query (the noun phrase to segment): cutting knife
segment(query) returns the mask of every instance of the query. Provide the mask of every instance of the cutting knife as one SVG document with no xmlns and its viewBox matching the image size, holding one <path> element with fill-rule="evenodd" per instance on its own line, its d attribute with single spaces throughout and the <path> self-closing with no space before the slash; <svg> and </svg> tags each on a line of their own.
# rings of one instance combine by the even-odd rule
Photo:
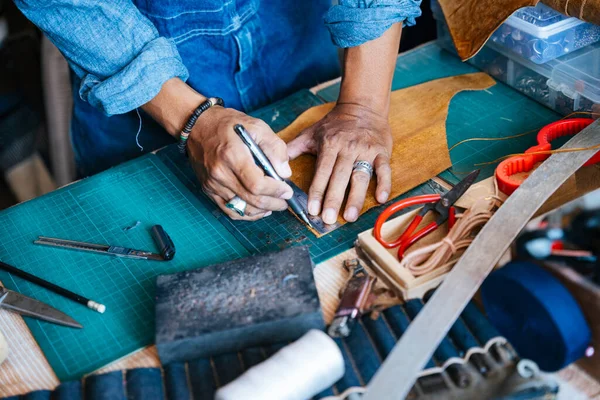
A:
<svg viewBox="0 0 600 400">
<path fill-rule="evenodd" d="M 47 304 L 24 295 L 0 286 L 0 308 L 6 309 L 17 313 L 26 316 L 64 326 L 75 328 L 83 328 L 83 326 L 73 319 L 64 313 L 52 307 Z"/>
</svg>

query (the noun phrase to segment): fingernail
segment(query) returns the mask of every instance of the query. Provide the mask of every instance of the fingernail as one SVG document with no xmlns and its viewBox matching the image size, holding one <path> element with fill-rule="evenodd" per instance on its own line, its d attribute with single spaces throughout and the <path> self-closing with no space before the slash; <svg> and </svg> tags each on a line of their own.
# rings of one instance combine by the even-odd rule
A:
<svg viewBox="0 0 600 400">
<path fill-rule="evenodd" d="M 336 214 L 334 210 L 330 208 L 328 208 L 324 210 L 322 220 L 327 224 L 332 224 L 336 222 Z"/>
<path fill-rule="evenodd" d="M 353 207 L 351 207 L 345 212 L 344 217 L 344 219 L 349 222 L 355 222 L 358 216 L 358 212 L 357 208 Z"/>
<path fill-rule="evenodd" d="M 389 194 L 388 192 L 382 191 L 379 196 L 379 200 L 377 200 L 381 203 L 385 203 L 387 201 Z"/>
<path fill-rule="evenodd" d="M 264 217 L 268 217 L 268 216 L 272 215 L 272 211 L 269 211 L 265 213 L 264 216 Z"/>
<path fill-rule="evenodd" d="M 293 192 L 294 191 L 290 190 L 285 192 L 280 196 L 281 199 L 288 200 L 292 198 L 293 196 Z"/>
<path fill-rule="evenodd" d="M 291 168 L 289 164 L 290 163 L 286 161 L 285 163 L 281 164 L 280 171 L 281 169 L 281 175 L 283 178 L 287 178 L 291 176 L 292 174 Z"/>
<path fill-rule="evenodd" d="M 309 202 L 308 209 L 309 214 L 316 216 L 319 214 L 320 208 L 320 202 L 317 200 L 313 200 Z"/>
</svg>

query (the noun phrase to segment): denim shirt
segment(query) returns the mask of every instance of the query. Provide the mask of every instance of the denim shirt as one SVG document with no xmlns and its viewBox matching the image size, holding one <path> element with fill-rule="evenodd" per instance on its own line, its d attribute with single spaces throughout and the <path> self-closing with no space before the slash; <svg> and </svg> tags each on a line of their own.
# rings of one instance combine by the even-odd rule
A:
<svg viewBox="0 0 600 400">
<path fill-rule="evenodd" d="M 325 22 L 334 44 L 340 47 L 352 47 L 381 36 L 392 24 L 403 21 L 405 25 L 415 24 L 414 18 L 420 15 L 420 0 L 339 0 L 337 5 L 330 7 L 329 0 L 281 0 L 267 4 L 266 0 L 126 0 L 13 0 L 22 12 L 47 35 L 65 56 L 80 81 L 78 92 L 79 97 L 106 115 L 122 114 L 135 109 L 152 99 L 168 79 L 178 77 L 186 81 L 190 76 L 189 64 L 182 55 L 180 47 L 186 47 L 194 37 L 216 37 L 236 33 L 233 45 L 241 58 L 252 56 L 256 35 L 251 34 L 261 27 L 247 26 L 258 12 L 269 13 L 269 8 L 277 7 L 298 8 L 294 19 L 283 21 L 275 29 L 286 30 L 285 25 L 301 25 L 307 14 L 303 7 L 324 8 Z M 265 103 L 265 98 L 252 104 L 252 100 L 243 96 L 244 90 L 256 89 L 244 76 L 242 59 L 235 80 L 241 93 L 239 108 L 250 109 Z M 209 39 L 204 44 L 212 55 L 227 57 L 223 44 L 211 44 Z M 204 71 L 192 70 L 192 77 L 202 81 L 202 73 L 210 67 L 210 63 L 201 67 Z M 204 48 L 193 48 L 196 57 L 202 57 Z M 277 98 L 277 90 L 273 89 L 268 97 Z M 292 50 L 283 57 L 294 57 Z"/>
</svg>

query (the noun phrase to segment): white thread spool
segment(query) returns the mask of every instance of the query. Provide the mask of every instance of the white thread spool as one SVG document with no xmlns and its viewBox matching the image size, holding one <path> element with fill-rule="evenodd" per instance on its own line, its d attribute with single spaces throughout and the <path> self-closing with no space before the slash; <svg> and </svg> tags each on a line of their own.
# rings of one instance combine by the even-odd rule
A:
<svg viewBox="0 0 600 400">
<path fill-rule="evenodd" d="M 335 342 L 324 332 L 317 330 L 311 330 L 295 342 L 283 348 L 267 360 L 251 368 L 236 380 L 221 388 L 216 393 L 215 400 L 246 400 L 250 399 L 271 400 L 307 400 L 332 385 L 344 375 L 344 362 L 342 354 Z"/>
<path fill-rule="evenodd" d="M 1 331 L 0 332 L 0 363 L 1 365 L 8 355 L 8 344 L 6 340 Z"/>
</svg>

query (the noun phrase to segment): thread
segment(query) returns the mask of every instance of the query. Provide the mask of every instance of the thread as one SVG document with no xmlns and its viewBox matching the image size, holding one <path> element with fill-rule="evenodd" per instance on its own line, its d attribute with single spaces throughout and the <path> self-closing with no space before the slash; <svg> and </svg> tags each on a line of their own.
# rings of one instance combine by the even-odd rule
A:
<svg viewBox="0 0 600 400">
<path fill-rule="evenodd" d="M 542 155 L 546 154 L 549 155 L 561 153 L 579 152 L 584 151 L 588 151 L 600 149 L 600 144 L 592 146 L 578 148 L 560 149 L 522 153 L 518 153 L 506 155 L 492 161 L 475 164 L 475 166 L 480 166 L 493 164 L 503 160 L 509 158 L 516 156 L 531 155 Z"/>
<path fill-rule="evenodd" d="M 87 307 L 100 313 L 104 313 L 106 309 L 106 306 L 102 304 L 96 302 L 92 300 L 89 300 L 87 303 Z"/>
<path fill-rule="evenodd" d="M 140 150 L 141 151 L 143 151 L 144 148 L 141 145 L 139 141 L 139 136 L 141 131 L 142 125 L 142 119 L 138 109 L 136 107 L 136 112 L 139 119 L 139 124 L 138 131 L 137 131 L 135 139 L 136 139 L 136 144 Z"/>
<path fill-rule="evenodd" d="M 540 127 L 540 128 L 524 132 L 519 134 L 495 138 L 477 137 L 465 139 L 458 142 L 449 148 L 449 151 L 451 151 L 457 147 L 465 143 L 473 141 L 499 141 L 512 139 L 517 138 L 531 134 L 537 132 L 545 126 Z M 573 112 L 561 118 L 561 120 L 567 119 L 573 116 L 578 115 L 584 115 L 594 117 L 600 117 L 600 113 L 590 112 L 583 112 Z M 489 164 L 494 163 L 490 162 Z"/>
<path fill-rule="evenodd" d="M 246 400 L 250 399 L 273 400 L 305 400 L 310 398 L 331 386 L 344 375 L 344 361 L 340 350 L 335 342 L 324 332 L 317 330 L 311 330 L 293 343 L 285 347 L 267 360 L 251 368 L 236 380 L 219 389 L 216 394 L 215 400 Z"/>
<path fill-rule="evenodd" d="M 544 372 L 555 372 L 574 362 L 585 355 L 591 341 L 591 330 L 579 305 L 567 288 L 549 272 L 534 263 L 519 261 L 513 261 L 491 273 L 481 286 L 481 298 L 490 321 L 514 347 L 521 358 L 533 360 Z"/>
</svg>

